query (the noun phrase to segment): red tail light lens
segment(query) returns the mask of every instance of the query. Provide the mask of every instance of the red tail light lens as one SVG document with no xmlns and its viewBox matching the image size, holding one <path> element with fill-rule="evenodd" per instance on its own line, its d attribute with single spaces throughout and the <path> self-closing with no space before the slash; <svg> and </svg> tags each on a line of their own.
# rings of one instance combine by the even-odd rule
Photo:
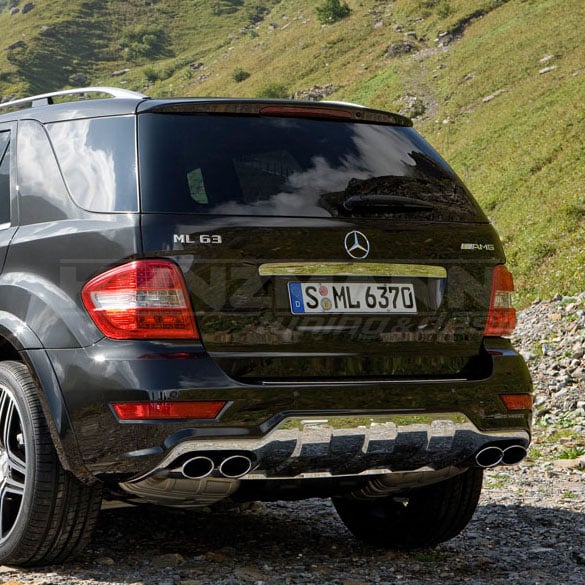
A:
<svg viewBox="0 0 585 585">
<path fill-rule="evenodd" d="M 115 339 L 157 339 L 180 338 L 198 339 L 199 337 L 183 276 L 178 267 L 170 261 L 146 259 L 133 262 L 112 269 L 98 276 L 87 283 L 82 290 L 82 301 L 96 325 L 107 337 Z"/>
<path fill-rule="evenodd" d="M 176 401 L 174 402 L 142 402 L 112 403 L 112 407 L 119 420 L 124 421 L 153 420 L 194 419 L 216 419 L 227 403 L 224 401 L 214 401 L 188 402 Z"/>
<path fill-rule="evenodd" d="M 528 394 L 505 394 L 500 396 L 500 398 L 504 404 L 508 411 L 512 411 L 527 410 L 531 410 L 533 406 L 533 399 L 532 395 Z"/>
<path fill-rule="evenodd" d="M 516 312 L 513 306 L 513 299 L 514 285 L 512 275 L 504 265 L 498 265 L 494 267 L 490 305 L 487 321 L 484 332 L 484 336 L 499 336 L 497 337 L 510 336 L 513 332 L 516 325 Z"/>
</svg>

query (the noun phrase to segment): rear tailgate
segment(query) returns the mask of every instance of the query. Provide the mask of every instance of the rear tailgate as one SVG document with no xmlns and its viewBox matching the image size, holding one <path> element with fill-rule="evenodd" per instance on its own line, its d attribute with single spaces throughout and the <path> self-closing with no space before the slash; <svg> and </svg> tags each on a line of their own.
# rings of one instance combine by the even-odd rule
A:
<svg viewBox="0 0 585 585">
<path fill-rule="evenodd" d="M 189 100 L 173 103 L 153 101 L 143 104 L 137 119 L 144 251 L 147 256 L 164 256 L 175 260 L 184 272 L 205 348 L 231 377 L 249 381 L 362 377 L 387 378 L 428 378 L 484 375 L 477 365 L 490 298 L 493 265 L 505 261 L 497 235 L 465 187 L 437 153 L 401 117 L 351 106 L 223 100 Z"/>
<path fill-rule="evenodd" d="M 294 219 L 286 224 L 275 218 L 246 218 L 241 227 L 226 219 L 168 216 L 145 216 L 143 230 L 146 255 L 169 257 L 183 269 L 205 348 L 229 375 L 241 379 L 258 380 L 354 377 L 412 378 L 465 376 L 471 361 L 479 356 L 489 301 L 493 265 L 502 261 L 501 249 L 490 225 L 463 225 L 436 224 L 430 233 L 428 224 L 389 225 L 374 221 L 358 224 L 324 220 Z M 354 238 L 354 230 L 366 237 L 371 249 L 366 260 L 351 259 L 345 248 L 346 237 Z"/>
</svg>

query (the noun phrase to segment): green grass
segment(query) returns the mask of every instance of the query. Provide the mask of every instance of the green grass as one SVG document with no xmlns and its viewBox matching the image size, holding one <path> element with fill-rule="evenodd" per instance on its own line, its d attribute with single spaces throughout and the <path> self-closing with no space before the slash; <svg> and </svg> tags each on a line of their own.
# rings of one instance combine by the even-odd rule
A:
<svg viewBox="0 0 585 585">
<path fill-rule="evenodd" d="M 527 460 L 532 461 L 536 461 L 542 458 L 543 454 L 542 450 L 533 445 L 529 448 Z"/>
<path fill-rule="evenodd" d="M 585 19 L 585 3 L 578 0 L 398 0 L 391 3 L 374 0 L 348 0 L 351 15 L 331 25 L 320 25 L 313 0 L 124 0 L 36 0 L 34 9 L 25 15 L 0 14 L 3 49 L 21 40 L 26 46 L 0 52 L 0 94 L 17 96 L 83 84 L 119 85 L 155 96 L 186 95 L 230 95 L 234 96 L 289 95 L 315 85 L 332 84 L 340 89 L 329 97 L 397 111 L 404 107 L 406 95 L 416 96 L 422 105 L 414 126 L 442 153 L 469 186 L 501 234 L 522 304 L 536 297 L 547 298 L 556 293 L 573 294 L 585 290 L 585 114 L 582 106 L 585 63 L 582 23 Z M 416 51 L 397 57 L 387 57 L 389 45 L 411 42 Z M 443 46 L 435 40 L 456 29 L 464 36 Z M 555 68 L 540 75 L 545 66 Z M 248 73 L 244 80 L 235 71 Z M 122 76 L 111 74 L 128 69 Z"/>
<path fill-rule="evenodd" d="M 530 2 L 511 2 L 480 20 L 468 30 L 465 41 L 454 47 L 444 59 L 444 74 L 437 79 L 438 91 L 443 93 L 445 104 L 443 117 L 451 120 L 449 125 L 433 125 L 430 120 L 420 127 L 438 145 L 460 173 L 484 206 L 503 237 L 517 284 L 525 298 L 585 290 L 585 275 L 581 268 L 585 260 L 584 248 L 583 205 L 585 201 L 585 166 L 584 113 L 574 106 L 580 102 L 583 82 L 585 50 L 579 40 L 582 34 L 578 22 L 585 14 L 585 5 L 576 1 L 565 2 L 561 10 L 556 2 L 536 1 Z M 481 99 L 499 90 L 505 91 L 486 104 Z M 545 74 L 539 74 L 540 70 L 552 64 L 558 68 Z M 544 63 L 539 61 L 547 56 L 553 57 Z M 458 80 L 457 92 L 452 92 Z"/>
<path fill-rule="evenodd" d="M 576 459 L 584 455 L 585 455 L 585 448 L 581 447 L 567 447 L 561 451 L 558 455 L 558 459 L 571 460 Z"/>
<path fill-rule="evenodd" d="M 533 438 L 533 443 L 529 451 L 529 456 L 532 460 L 536 458 L 536 454 L 533 454 L 534 449 L 538 452 L 539 456 L 543 453 L 547 453 L 552 450 L 555 454 L 554 457 L 558 459 L 572 459 L 577 458 L 585 454 L 585 437 L 582 432 L 569 428 L 563 428 L 555 423 L 555 427 L 544 427 L 540 425 L 535 425 L 535 434 Z"/>
</svg>

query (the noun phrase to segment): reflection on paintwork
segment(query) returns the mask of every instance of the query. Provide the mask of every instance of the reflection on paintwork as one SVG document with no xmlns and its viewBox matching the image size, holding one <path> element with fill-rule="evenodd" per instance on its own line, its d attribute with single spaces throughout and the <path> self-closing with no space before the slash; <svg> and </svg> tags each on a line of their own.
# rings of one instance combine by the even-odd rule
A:
<svg viewBox="0 0 585 585">
<path fill-rule="evenodd" d="M 438 421 L 450 427 L 454 424 L 461 425 L 470 424 L 469 418 L 459 413 L 445 413 L 440 415 L 432 414 L 425 415 L 413 414 L 399 414 L 377 415 L 361 417 L 351 416 L 335 416 L 317 419 L 303 418 L 291 418 L 278 425 L 278 430 L 302 430 L 307 427 L 320 427 L 338 430 L 345 429 L 369 428 L 380 426 L 388 428 L 403 427 L 413 425 L 425 425 L 433 428 L 439 429 Z"/>
<path fill-rule="evenodd" d="M 137 201 L 134 117 L 66 121 L 49 125 L 49 132 L 65 178 L 74 200 L 84 209 L 101 212 L 116 211 L 134 211 L 138 209 Z"/>
<path fill-rule="evenodd" d="M 248 480 L 299 477 L 323 477 L 421 471 L 445 469 L 450 466 L 466 467 L 472 455 L 487 444 L 514 442 L 520 445 L 528 445 L 529 437 L 525 431 L 483 433 L 462 413 L 421 414 L 316 417 L 312 419 L 297 416 L 287 419 L 262 438 L 240 437 L 216 437 L 212 440 L 199 436 L 196 441 L 188 439 L 175 445 L 159 464 L 147 473 L 131 480 L 131 485 L 138 486 L 150 478 L 164 478 L 177 473 L 184 458 L 204 454 L 209 457 L 221 458 L 222 454 L 243 453 L 253 462 L 253 470 L 244 477 Z"/>
</svg>

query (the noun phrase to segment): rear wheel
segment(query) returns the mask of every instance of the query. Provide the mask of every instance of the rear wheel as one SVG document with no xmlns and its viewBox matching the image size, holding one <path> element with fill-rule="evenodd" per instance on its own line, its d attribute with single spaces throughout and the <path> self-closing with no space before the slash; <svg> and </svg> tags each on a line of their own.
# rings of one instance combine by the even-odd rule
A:
<svg viewBox="0 0 585 585">
<path fill-rule="evenodd" d="M 483 469 L 471 468 L 461 474 L 441 482 L 411 491 L 399 497 L 391 496 L 366 500 L 355 500 L 343 498 L 334 498 L 333 502 L 340 517 L 349 530 L 358 538 L 373 545 L 387 548 L 406 549 L 430 547 L 455 537 L 463 530 L 470 520 L 477 506 L 482 486 Z"/>
<path fill-rule="evenodd" d="M 98 484 L 91 486 L 83 484 L 60 465 L 39 401 L 35 384 L 27 368 L 21 362 L 0 362 L 0 563 L 24 566 L 60 562 L 81 551 L 88 542 L 97 518 L 101 501 L 101 488 Z"/>
</svg>

